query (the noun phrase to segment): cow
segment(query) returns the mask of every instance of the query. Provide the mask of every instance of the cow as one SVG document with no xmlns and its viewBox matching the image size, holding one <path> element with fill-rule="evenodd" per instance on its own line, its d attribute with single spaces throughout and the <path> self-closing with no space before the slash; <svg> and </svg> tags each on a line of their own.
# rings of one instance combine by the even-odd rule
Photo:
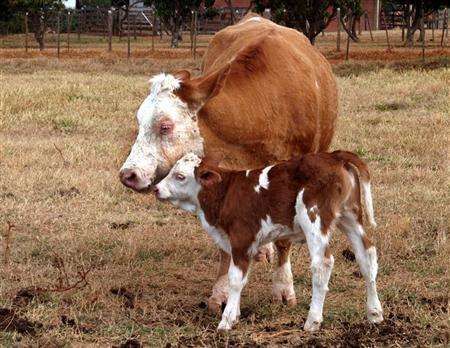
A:
<svg viewBox="0 0 450 348">
<path fill-rule="evenodd" d="M 190 152 L 200 156 L 221 155 L 220 167 L 231 169 L 257 168 L 309 152 L 326 151 L 332 139 L 338 110 L 336 82 L 328 62 L 304 35 L 295 30 L 281 26 L 253 14 L 249 14 L 238 23 L 222 30 L 213 37 L 203 59 L 201 77 L 193 77 L 185 70 L 172 73 L 161 73 L 151 78 L 150 92 L 137 111 L 138 135 L 129 155 L 119 173 L 121 183 L 137 192 L 147 192 L 164 177 L 181 157 Z M 217 279 L 208 302 L 208 309 L 219 312 L 228 295 L 227 271 L 229 267 L 230 257 L 222 251 Z M 273 290 L 275 299 L 282 299 L 291 304 L 296 303 L 292 287 L 275 279 Z M 279 248 L 280 257 L 288 258 L 290 246 L 288 242 L 283 249 Z"/>
<path fill-rule="evenodd" d="M 252 258 L 261 246 L 273 241 L 277 248 L 284 248 L 286 241 L 306 241 L 310 253 L 312 277 L 312 299 L 304 330 L 315 331 L 320 328 L 325 297 L 334 262 L 329 245 L 331 234 L 336 227 L 345 233 L 352 246 L 367 288 L 367 317 L 370 322 L 377 323 L 383 321 L 382 310 L 376 289 L 377 255 L 375 247 L 363 230 L 363 207 L 361 203 L 361 190 L 365 201 L 365 211 L 371 225 L 375 226 L 369 172 L 366 164 L 355 153 L 336 151 L 332 153 L 307 154 L 298 158 L 255 170 L 237 171 L 219 168 L 199 159 L 195 154 L 188 154 L 178 161 L 167 177 L 154 187 L 158 199 L 169 202 L 182 209 L 196 213 L 203 227 L 221 249 L 232 257 L 227 277 L 230 285 L 228 300 L 218 327 L 219 330 L 230 330 L 239 317 L 241 292 L 246 283 Z M 280 258 L 274 277 L 287 280 L 288 284 L 292 285 L 292 275 L 289 260 Z"/>
</svg>

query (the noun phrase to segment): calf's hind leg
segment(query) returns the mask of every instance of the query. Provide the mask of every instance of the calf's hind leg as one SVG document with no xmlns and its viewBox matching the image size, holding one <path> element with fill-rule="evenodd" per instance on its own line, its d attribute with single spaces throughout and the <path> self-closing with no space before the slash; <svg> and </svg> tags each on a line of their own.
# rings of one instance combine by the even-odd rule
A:
<svg viewBox="0 0 450 348">
<path fill-rule="evenodd" d="M 351 244 L 355 254 L 355 257 L 358 263 L 366 284 L 367 298 L 367 317 L 370 322 L 377 323 L 383 321 L 382 308 L 377 294 L 376 281 L 378 267 L 377 260 L 377 253 L 374 245 L 366 235 L 361 224 L 359 224 L 353 216 L 344 216 L 338 227 L 345 232 Z"/>
<path fill-rule="evenodd" d="M 297 197 L 295 223 L 303 230 L 307 243 L 310 254 L 312 278 L 312 298 L 308 315 L 304 328 L 307 331 L 317 331 L 320 327 L 323 317 L 323 307 L 326 294 L 328 290 L 328 284 L 334 263 L 334 257 L 330 254 L 328 246 L 329 236 L 327 231 L 322 231 L 320 216 L 310 219 L 307 209 L 303 201 L 303 191 L 301 191 Z"/>
</svg>

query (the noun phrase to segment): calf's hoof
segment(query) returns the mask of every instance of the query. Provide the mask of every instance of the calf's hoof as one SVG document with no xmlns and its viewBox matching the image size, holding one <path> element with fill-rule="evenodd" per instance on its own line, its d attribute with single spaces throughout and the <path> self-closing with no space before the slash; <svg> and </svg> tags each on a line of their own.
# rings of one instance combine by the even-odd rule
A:
<svg viewBox="0 0 450 348">
<path fill-rule="evenodd" d="M 223 332 L 230 331 L 232 328 L 232 324 L 225 320 L 222 320 L 219 324 L 217 328 L 217 331 L 221 331 Z"/>
<path fill-rule="evenodd" d="M 314 332 L 319 330 L 321 326 L 322 319 L 314 319 L 308 318 L 304 326 L 304 330 L 310 332 Z"/>
<path fill-rule="evenodd" d="M 367 313 L 367 317 L 370 323 L 379 323 L 383 321 L 384 319 L 382 313 L 383 312 L 379 309 L 378 309 L 372 308 L 374 309 L 368 309 Z"/>
</svg>

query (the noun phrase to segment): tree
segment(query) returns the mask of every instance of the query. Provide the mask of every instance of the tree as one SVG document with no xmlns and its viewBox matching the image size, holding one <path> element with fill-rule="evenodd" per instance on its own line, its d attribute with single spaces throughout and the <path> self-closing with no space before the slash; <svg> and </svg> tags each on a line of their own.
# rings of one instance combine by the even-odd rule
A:
<svg viewBox="0 0 450 348">
<path fill-rule="evenodd" d="M 30 30 L 34 33 L 34 37 L 39 45 L 39 49 L 43 50 L 45 46 L 44 40 L 44 36 L 46 29 L 48 20 L 51 14 L 50 12 L 56 10 L 56 11 L 64 8 L 61 0 L 9 0 L 10 6 L 14 11 L 20 11 L 28 14 L 28 21 Z"/>
<path fill-rule="evenodd" d="M 296 29 L 302 31 L 314 45 L 316 36 L 324 30 L 336 16 L 337 12 L 337 8 L 341 8 L 342 17 L 347 19 L 347 23 L 354 23 L 353 17 L 361 16 L 362 12 L 361 5 L 361 0 L 253 0 L 256 11 L 263 12 L 265 8 L 270 9 L 275 21 Z M 357 40 L 356 31 L 348 25 L 346 26 L 344 21 L 344 27 L 353 39 Z"/>
<path fill-rule="evenodd" d="M 413 46 L 414 34 L 420 27 L 423 18 L 445 7 L 450 5 L 450 0 L 384 0 L 383 2 L 384 8 L 403 9 L 404 16 L 404 20 L 407 29 L 406 40 L 405 44 L 409 46 Z M 421 38 L 423 38 L 423 33 L 421 33 Z"/>
<path fill-rule="evenodd" d="M 182 38 L 181 33 L 185 19 L 191 16 L 193 10 L 198 10 L 202 7 L 209 8 L 214 4 L 214 0 L 173 0 L 169 1 L 165 0 L 145 0 L 146 5 L 151 5 L 155 8 L 156 14 L 160 19 L 166 28 L 168 28 L 172 36 L 171 43 L 171 47 L 178 47 L 179 42 Z"/>
</svg>

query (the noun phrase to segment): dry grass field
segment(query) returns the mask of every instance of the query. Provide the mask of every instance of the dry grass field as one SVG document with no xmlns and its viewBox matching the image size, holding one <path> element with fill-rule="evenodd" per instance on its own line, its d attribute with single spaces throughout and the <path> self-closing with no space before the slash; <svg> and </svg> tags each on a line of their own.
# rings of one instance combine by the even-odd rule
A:
<svg viewBox="0 0 450 348">
<path fill-rule="evenodd" d="M 323 330 L 313 335 L 302 331 L 310 300 L 311 286 L 308 254 L 305 246 L 296 246 L 292 258 L 298 305 L 292 309 L 271 302 L 271 265 L 264 263 L 255 266 L 243 295 L 241 321 L 229 335 L 216 333 L 218 318 L 209 315 L 205 307 L 215 275 L 218 252 L 193 216 L 158 202 L 151 196 L 132 193 L 119 183 L 118 171 L 133 142 L 136 128 L 134 113 L 148 91 L 147 77 L 162 70 L 185 68 L 197 71 L 201 63 L 186 56 L 126 59 L 115 56 L 85 57 L 57 60 L 42 54 L 18 57 L 9 49 L 0 50 L 0 259 L 0 346 L 117 346 L 138 341 L 147 346 L 301 345 L 306 346 L 412 346 L 449 345 L 448 262 L 448 207 L 450 203 L 448 172 L 450 89 L 449 51 L 436 49 L 436 59 L 421 65 L 417 60 L 419 53 L 407 64 L 401 56 L 387 62 L 379 48 L 377 62 L 367 58 L 334 65 L 341 91 L 340 118 L 332 148 L 355 151 L 368 161 L 372 170 L 375 205 L 378 228 L 369 230 L 379 251 L 379 290 L 386 320 L 378 326 L 369 325 L 365 319 L 365 287 L 357 266 L 347 251 L 348 244 L 340 233 L 334 234 L 332 248 L 336 261 L 325 306 Z"/>
</svg>

